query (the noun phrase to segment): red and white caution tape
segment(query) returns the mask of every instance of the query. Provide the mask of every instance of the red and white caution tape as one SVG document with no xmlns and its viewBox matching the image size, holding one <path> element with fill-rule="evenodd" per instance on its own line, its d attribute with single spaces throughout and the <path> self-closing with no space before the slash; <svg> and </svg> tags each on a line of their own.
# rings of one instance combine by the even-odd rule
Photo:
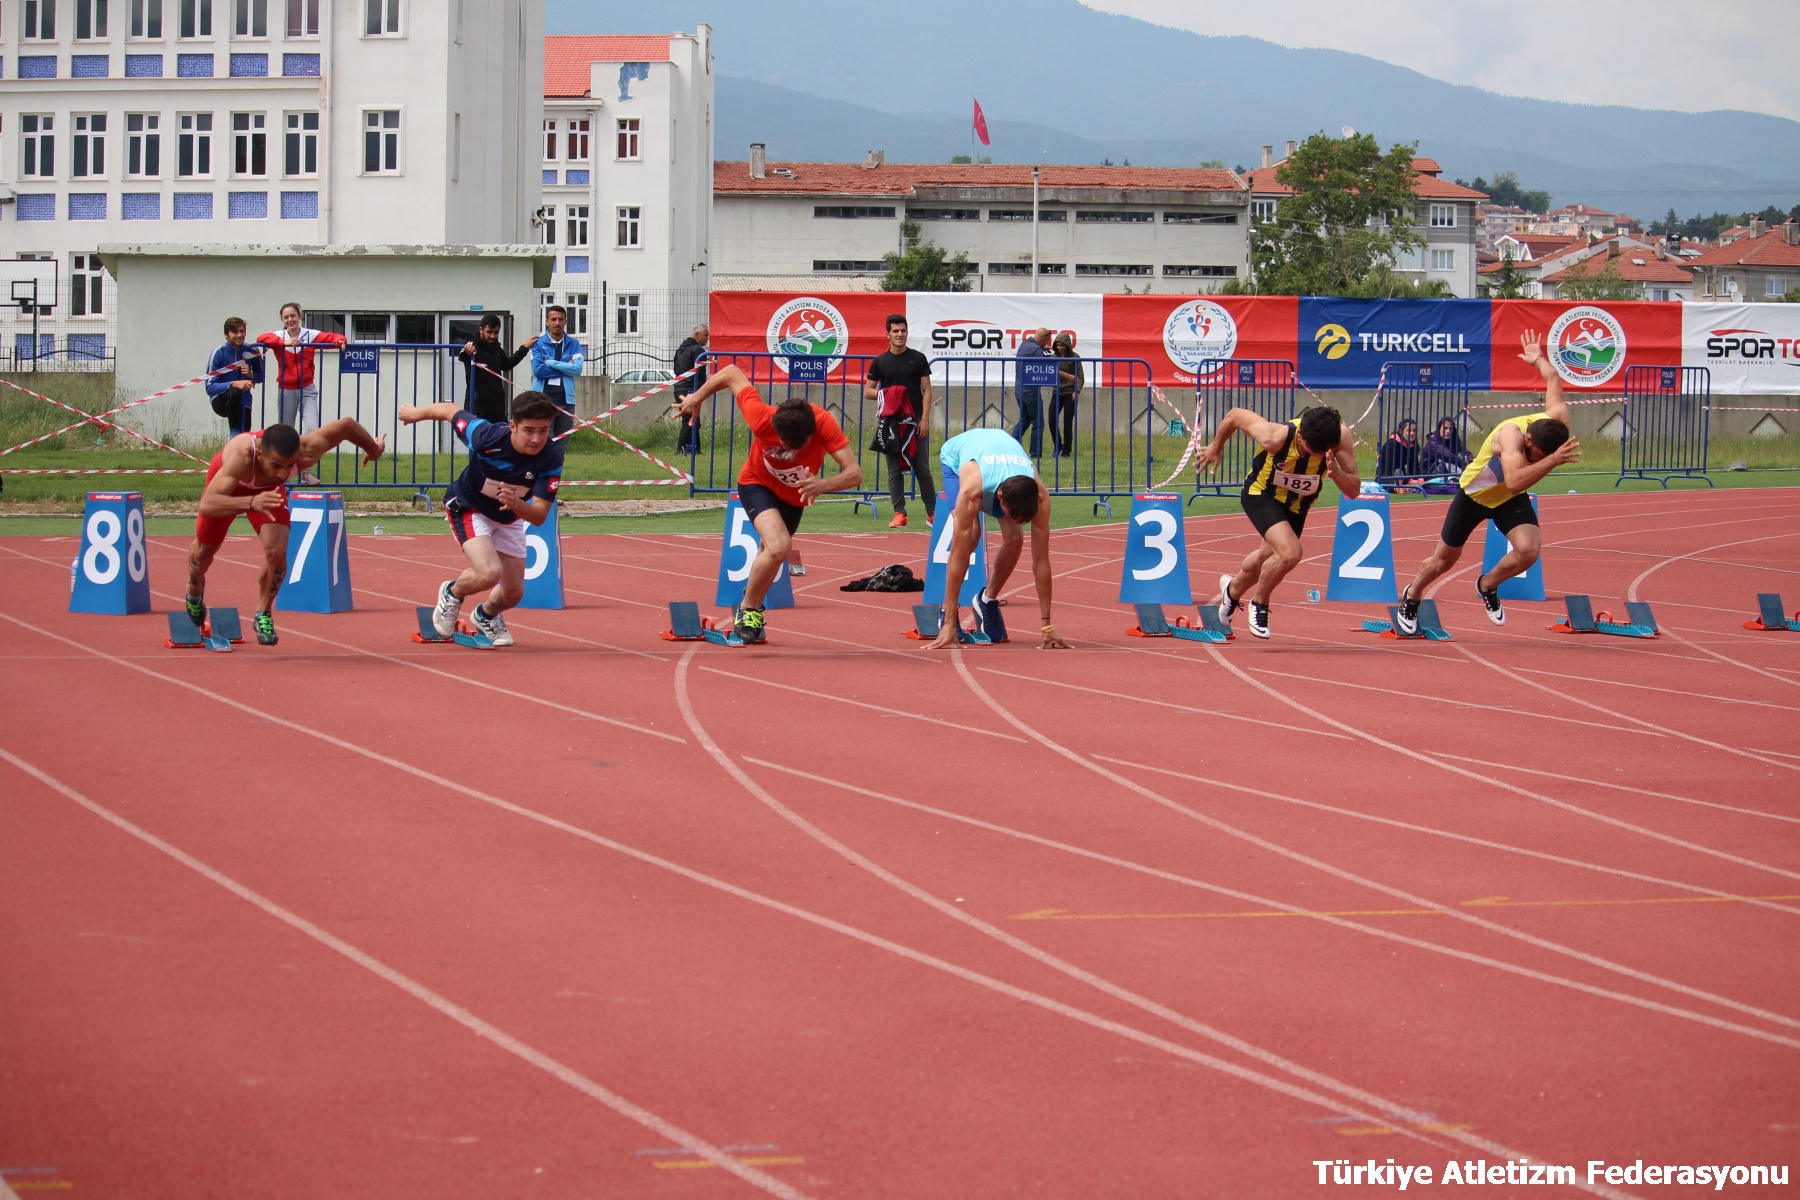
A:
<svg viewBox="0 0 1800 1200">
<path fill-rule="evenodd" d="M 81 469 L 10 469 L 0 469 L 0 474 L 25 475 L 142 475 L 205 474 L 205 468 L 150 469 L 146 468 Z"/>
<path fill-rule="evenodd" d="M 688 486 L 692 480 L 687 478 L 662 478 L 658 479 L 618 480 L 611 479 L 599 480 L 565 480 L 558 486 L 562 488 L 592 486 L 612 486 L 635 487 L 658 486 Z"/>
<path fill-rule="evenodd" d="M 196 462 L 206 461 L 187 452 L 160 442 L 137 431 L 104 419 L 111 416 L 205 380 L 220 372 L 210 372 L 165 389 L 140 398 L 100 414 L 89 414 L 74 406 L 31 390 L 11 381 L 0 379 L 0 384 L 70 412 L 80 415 L 83 419 L 57 431 L 0 451 L 0 456 L 40 443 L 91 423 L 96 423 L 138 439 L 154 447 L 172 452 Z"/>
<path fill-rule="evenodd" d="M 596 427 L 596 423 L 655 394 L 696 373 L 700 367 L 695 367 L 591 418 L 580 422 L 553 440 L 564 440 L 580 429 L 595 427 L 595 431 L 636 455 L 672 473 L 675 478 L 660 480 L 622 480 L 564 481 L 560 486 L 667 486 L 692 484 L 692 477 L 674 466 L 661 460 L 604 429 Z M 511 387 L 518 388 L 512 380 L 479 363 L 473 363 L 476 367 L 501 380 Z M 561 406 L 556 406 L 559 412 L 572 417 L 573 413 Z"/>
</svg>

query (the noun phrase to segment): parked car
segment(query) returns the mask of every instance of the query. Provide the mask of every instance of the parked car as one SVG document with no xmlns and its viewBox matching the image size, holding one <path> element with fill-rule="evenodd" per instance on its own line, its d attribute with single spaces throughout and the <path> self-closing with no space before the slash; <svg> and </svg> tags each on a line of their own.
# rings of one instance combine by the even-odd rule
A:
<svg viewBox="0 0 1800 1200">
<path fill-rule="evenodd" d="M 633 369 L 615 376 L 613 382 L 617 384 L 641 384 L 645 385 L 671 382 L 675 377 L 675 373 L 670 369 L 664 368 Z"/>
</svg>

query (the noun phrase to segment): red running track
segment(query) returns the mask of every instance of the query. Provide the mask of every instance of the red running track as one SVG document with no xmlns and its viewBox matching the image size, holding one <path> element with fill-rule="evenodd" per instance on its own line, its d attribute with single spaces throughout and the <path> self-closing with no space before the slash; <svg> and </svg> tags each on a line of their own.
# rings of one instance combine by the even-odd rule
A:
<svg viewBox="0 0 1800 1200">
<path fill-rule="evenodd" d="M 162 650 L 162 620 L 64 614 L 69 539 L 0 540 L 10 606 L 0 617 L 0 824 L 9 902 L 0 908 L 0 1177 L 16 1192 L 102 1197 L 1291 1196 L 1317 1192 L 1315 1160 L 1462 1162 L 1789 1164 L 1799 1123 L 1800 637 L 1743 631 L 1758 590 L 1800 595 L 1800 491 L 1545 498 L 1551 589 L 1652 601 L 1667 633 L 1655 642 L 1549 634 L 1553 605 L 1511 605 L 1504 630 L 1485 623 L 1464 570 L 1440 592 L 1453 643 L 1396 643 L 1353 631 L 1366 609 L 1293 602 L 1329 558 L 1310 558 L 1277 598 L 1274 641 L 1217 647 L 1131 639 L 1117 596 L 1119 525 L 1056 534 L 1058 624 L 1078 649 L 1046 655 L 1025 644 L 934 655 L 901 638 L 911 597 L 839 593 L 841 580 L 923 551 L 924 535 L 808 536 L 800 608 L 771 615 L 771 646 L 734 651 L 661 642 L 668 599 L 709 596 L 716 537 L 569 536 L 569 610 L 514 614 L 515 648 L 486 653 L 409 643 L 412 614 L 460 557 L 450 537 L 353 538 L 357 612 L 282 618 L 282 645 L 222 655 Z M 1197 592 L 1253 544 L 1248 523 L 1233 515 L 1189 520 Z M 212 578 L 214 602 L 251 601 L 255 548 L 231 540 Z M 1396 509 L 1401 563 L 1424 554 L 1442 507 Z M 184 545 L 158 538 L 150 556 L 159 607 L 172 606 Z M 1596 1186 L 1608 1196 L 1696 1190 Z"/>
</svg>

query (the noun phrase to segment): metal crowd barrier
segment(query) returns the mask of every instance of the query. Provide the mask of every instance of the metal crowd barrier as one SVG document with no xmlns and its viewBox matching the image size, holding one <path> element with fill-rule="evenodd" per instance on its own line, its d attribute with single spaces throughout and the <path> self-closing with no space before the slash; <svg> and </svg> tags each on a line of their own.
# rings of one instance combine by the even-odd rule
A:
<svg viewBox="0 0 1800 1200">
<path fill-rule="evenodd" d="M 1207 437 L 1213 436 L 1226 413 L 1233 408 L 1246 408 L 1269 422 L 1285 423 L 1292 420 L 1295 412 L 1296 367 L 1291 361 L 1232 359 L 1219 362 L 1216 369 L 1197 377 L 1197 424 Z M 1226 442 L 1222 460 L 1209 478 L 1195 467 L 1195 493 L 1189 503 L 1203 495 L 1218 496 L 1240 492 L 1259 447 L 1247 438 L 1233 437 Z"/>
<path fill-rule="evenodd" d="M 1674 477 L 1697 477 L 1714 487 L 1708 473 L 1710 370 L 1703 367 L 1627 366 L 1625 384 L 1624 430 L 1621 445 L 1621 470 L 1614 487 L 1628 478 L 1659 480 L 1665 489 Z"/>
<path fill-rule="evenodd" d="M 1376 482 L 1387 485 L 1455 474 L 1446 468 L 1432 469 L 1426 461 L 1426 441 L 1444 419 L 1451 420 L 1460 446 L 1466 435 L 1469 401 L 1469 368 L 1465 362 L 1390 362 L 1383 364 L 1378 423 Z M 1416 422 L 1415 451 L 1405 462 L 1391 450 L 1392 436 L 1404 419 Z M 1386 470 L 1381 469 L 1383 456 L 1387 457 Z"/>
</svg>

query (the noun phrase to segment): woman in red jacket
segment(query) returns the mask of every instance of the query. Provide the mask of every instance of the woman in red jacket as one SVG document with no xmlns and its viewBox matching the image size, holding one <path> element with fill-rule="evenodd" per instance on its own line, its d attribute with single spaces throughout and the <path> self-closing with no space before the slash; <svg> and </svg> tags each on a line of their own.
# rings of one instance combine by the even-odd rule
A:
<svg viewBox="0 0 1800 1200">
<path fill-rule="evenodd" d="M 347 340 L 342 334 L 323 332 L 302 325 L 303 312 L 298 304 L 289 302 L 280 309 L 283 330 L 261 334 L 256 341 L 273 348 L 278 371 L 281 423 L 291 425 L 303 434 L 320 426 L 320 403 L 315 368 L 315 352 L 309 347 L 325 345 L 343 346 Z"/>
</svg>

